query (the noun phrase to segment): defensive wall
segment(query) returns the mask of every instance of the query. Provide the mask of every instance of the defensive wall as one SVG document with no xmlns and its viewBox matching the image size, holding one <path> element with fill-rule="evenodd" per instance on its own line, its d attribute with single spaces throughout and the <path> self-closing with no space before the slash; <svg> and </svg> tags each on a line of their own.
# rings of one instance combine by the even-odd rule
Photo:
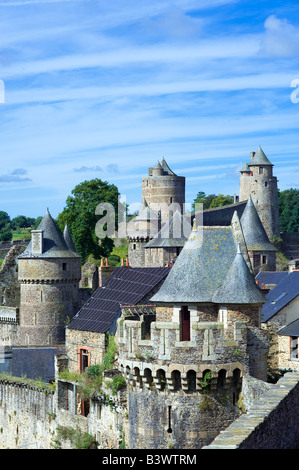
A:
<svg viewBox="0 0 299 470">
<path fill-rule="evenodd" d="M 138 417 L 127 413 L 126 396 L 131 400 L 146 398 L 148 403 L 151 395 L 157 400 L 156 393 L 149 390 L 136 394 L 130 389 L 108 399 L 106 394 L 91 400 L 88 417 L 80 415 L 76 403 L 76 384 L 57 381 L 56 391 L 40 386 L 29 384 L 20 379 L 16 380 L 2 377 L 0 381 L 0 449 L 53 449 L 57 440 L 57 430 L 59 425 L 87 432 L 92 435 L 100 444 L 99 448 L 117 449 L 121 445 L 122 433 L 126 434 L 127 448 L 131 439 L 135 441 L 135 436 L 128 435 L 133 423 Z M 299 373 L 286 373 L 276 384 L 265 384 L 262 395 L 259 389 L 248 410 L 222 431 L 218 435 L 209 445 L 205 445 L 202 449 L 297 449 L 299 440 L 298 422 L 299 410 Z M 161 442 L 156 448 L 176 448 L 171 446 L 174 439 L 176 419 L 186 420 L 187 432 L 190 419 L 188 413 L 176 415 L 175 407 L 172 407 L 172 433 L 167 428 L 169 439 Z M 155 428 L 150 436 L 143 435 L 143 448 L 149 448 L 148 444 L 156 434 Z M 210 423 L 215 417 L 215 408 L 205 411 L 205 415 L 210 415 Z M 60 443 L 62 449 L 71 448 L 72 443 L 65 441 Z M 212 430 L 208 429 L 210 436 Z M 185 399 L 180 395 L 180 400 Z M 157 422 L 161 421 L 160 416 Z"/>
<path fill-rule="evenodd" d="M 215 440 L 208 446 L 202 449 L 299 449 L 299 431 L 298 427 L 299 405 L 299 372 L 290 372 L 286 374 L 272 387 L 254 403 L 247 413 L 242 415 L 217 436 Z"/>
</svg>

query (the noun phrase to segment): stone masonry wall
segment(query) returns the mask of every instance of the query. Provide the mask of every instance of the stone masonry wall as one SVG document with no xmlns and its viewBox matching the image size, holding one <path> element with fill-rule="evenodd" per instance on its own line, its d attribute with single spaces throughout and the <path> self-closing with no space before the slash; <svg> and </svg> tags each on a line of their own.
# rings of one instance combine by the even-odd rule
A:
<svg viewBox="0 0 299 470">
<path fill-rule="evenodd" d="M 55 424 L 52 419 L 54 415 L 54 406 L 53 391 L 40 390 L 33 386 L 24 383 L 6 379 L 0 379 L 0 448 L 5 449 L 46 449 L 51 448 L 51 440 L 54 434 Z"/>
<path fill-rule="evenodd" d="M 226 429 L 220 433 L 212 443 L 203 449 L 299 449 L 299 431 L 298 427 L 299 409 L 299 372 L 292 372 L 286 374 L 251 406 L 250 410 L 245 414 L 240 417 Z"/>
</svg>

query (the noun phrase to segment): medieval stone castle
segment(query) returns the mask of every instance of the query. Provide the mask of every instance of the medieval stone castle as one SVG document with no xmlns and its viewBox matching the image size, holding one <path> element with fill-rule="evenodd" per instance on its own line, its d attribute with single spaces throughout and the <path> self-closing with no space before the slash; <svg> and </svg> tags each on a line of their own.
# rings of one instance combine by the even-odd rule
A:
<svg viewBox="0 0 299 470">
<path fill-rule="evenodd" d="M 142 182 L 142 203 L 128 235 L 128 260 L 122 267 L 100 266 L 98 274 L 99 284 L 82 290 L 80 261 L 67 227 L 60 233 L 48 210 L 27 247 L 13 247 L 8 254 L 0 275 L 2 302 L 0 309 L 0 327 L 4 356 L 2 369 L 20 377 L 24 375 L 55 383 L 55 390 L 45 392 L 12 378 L 0 378 L 0 428 L 0 447 L 23 448 L 51 448 L 60 427 L 71 427 L 92 434 L 99 448 L 162 449 L 240 448 L 293 448 L 299 444 L 297 426 L 289 427 L 299 409 L 297 363 L 289 361 L 286 368 L 270 360 L 270 352 L 279 355 L 280 346 L 273 351 L 273 344 L 279 336 L 296 338 L 295 332 L 284 334 L 271 321 L 274 314 L 263 317 L 263 307 L 268 304 L 267 295 L 276 287 L 259 280 L 262 273 L 276 274 L 277 241 L 280 237 L 277 179 L 273 174 L 273 165 L 260 147 L 241 168 L 239 195 L 231 205 L 205 211 L 185 212 L 185 178 L 174 173 L 164 159 L 151 168 Z M 80 385 L 74 380 L 61 378 L 60 371 L 81 372 L 104 361 L 107 345 L 107 335 L 115 337 L 117 355 L 113 369 L 105 370 L 102 387 L 87 398 L 79 396 Z M 111 386 L 115 377 L 124 377 L 123 386 L 112 393 Z M 269 382 L 270 371 L 275 370 L 282 379 Z M 293 277 L 297 277 L 295 260 L 291 263 Z M 288 316 L 285 312 L 283 327 L 288 326 Z M 72 446 L 66 439 L 61 447 Z M 299 256 L 293 249 L 294 259 Z"/>
</svg>

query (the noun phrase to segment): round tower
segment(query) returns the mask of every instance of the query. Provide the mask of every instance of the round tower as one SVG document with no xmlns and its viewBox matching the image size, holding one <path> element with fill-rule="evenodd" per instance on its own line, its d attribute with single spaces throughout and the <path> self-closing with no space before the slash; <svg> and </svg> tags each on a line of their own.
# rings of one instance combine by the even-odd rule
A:
<svg viewBox="0 0 299 470">
<path fill-rule="evenodd" d="M 266 232 L 270 240 L 275 236 L 280 236 L 279 213 L 278 199 L 277 178 L 273 174 L 273 165 L 266 156 L 260 146 L 257 152 L 251 152 L 250 162 L 245 164 L 241 170 L 239 200 L 244 201 L 248 200 L 250 195 Z"/>
<path fill-rule="evenodd" d="M 178 209 L 182 214 L 184 213 L 185 193 L 185 177 L 176 175 L 169 167 L 164 158 L 153 167 L 149 168 L 148 176 L 142 179 L 142 197 L 155 212 L 161 211 L 161 218 L 162 224 L 168 221 Z"/>
<path fill-rule="evenodd" d="M 78 309 L 78 301 L 79 283 L 81 276 L 81 268 L 80 257 L 75 250 L 67 226 L 63 236 L 57 227 L 48 210 L 37 230 L 33 230 L 31 240 L 27 248 L 18 258 L 18 277 L 20 284 L 20 323 L 18 331 L 18 346 L 56 346 L 63 343 L 65 326 Z"/>
</svg>

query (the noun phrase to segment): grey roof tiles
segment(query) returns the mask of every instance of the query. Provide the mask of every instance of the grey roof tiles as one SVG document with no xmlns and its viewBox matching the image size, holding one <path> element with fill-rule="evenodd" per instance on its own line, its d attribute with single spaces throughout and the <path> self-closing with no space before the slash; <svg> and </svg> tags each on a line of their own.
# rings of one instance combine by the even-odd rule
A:
<svg viewBox="0 0 299 470">
<path fill-rule="evenodd" d="M 66 240 L 51 216 L 48 209 L 47 209 L 46 213 L 38 227 L 38 230 L 42 230 L 43 234 L 43 250 L 42 254 L 34 254 L 32 250 L 32 241 L 30 241 L 26 249 L 18 258 L 26 258 L 30 257 L 37 258 L 54 258 L 59 257 L 63 258 L 68 257 L 80 257 L 77 252 L 70 249 L 70 247 L 74 249 L 69 231 L 65 229 Z"/>
<path fill-rule="evenodd" d="M 255 207 L 250 196 L 246 205 L 240 220 L 245 240 L 249 251 L 277 251 L 275 247 L 271 244 Z"/>
</svg>

